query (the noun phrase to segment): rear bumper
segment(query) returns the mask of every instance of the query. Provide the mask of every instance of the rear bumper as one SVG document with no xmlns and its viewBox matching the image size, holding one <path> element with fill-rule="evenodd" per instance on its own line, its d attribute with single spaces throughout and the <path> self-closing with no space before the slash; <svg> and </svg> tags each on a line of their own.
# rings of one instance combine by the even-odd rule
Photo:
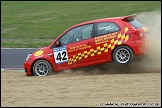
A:
<svg viewBox="0 0 162 108">
<path fill-rule="evenodd" d="M 146 48 L 145 41 L 139 40 L 135 41 L 134 41 L 130 43 L 132 45 L 130 45 L 133 50 L 135 55 L 137 56 L 138 55 L 145 54 L 146 50 Z"/>
</svg>

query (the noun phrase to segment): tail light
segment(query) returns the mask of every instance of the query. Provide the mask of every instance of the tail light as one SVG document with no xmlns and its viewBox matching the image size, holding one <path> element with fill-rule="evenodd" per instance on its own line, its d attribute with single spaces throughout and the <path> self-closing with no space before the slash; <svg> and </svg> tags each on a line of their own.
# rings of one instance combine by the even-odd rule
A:
<svg viewBox="0 0 162 108">
<path fill-rule="evenodd" d="M 149 37 L 148 28 L 144 27 L 140 27 L 142 28 L 137 28 L 138 34 L 139 32 L 139 38 L 137 35 L 137 38 L 138 40 L 146 38 L 148 35 Z"/>
</svg>

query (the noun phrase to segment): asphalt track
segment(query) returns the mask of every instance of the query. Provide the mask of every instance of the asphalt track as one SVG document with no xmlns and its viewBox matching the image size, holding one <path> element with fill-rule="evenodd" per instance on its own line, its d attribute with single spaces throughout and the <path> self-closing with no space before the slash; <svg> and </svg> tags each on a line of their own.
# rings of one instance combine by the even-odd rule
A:
<svg viewBox="0 0 162 108">
<path fill-rule="evenodd" d="M 39 48 L 1 48 L 1 70 L 6 69 L 23 69 L 23 64 L 28 54 L 33 52 L 34 51 L 38 49 Z"/>
</svg>

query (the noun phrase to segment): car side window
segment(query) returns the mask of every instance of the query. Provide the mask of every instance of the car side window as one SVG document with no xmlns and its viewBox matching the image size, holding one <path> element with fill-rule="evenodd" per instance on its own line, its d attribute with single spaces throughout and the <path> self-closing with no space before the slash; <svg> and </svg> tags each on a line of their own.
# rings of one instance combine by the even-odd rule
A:
<svg viewBox="0 0 162 108">
<path fill-rule="evenodd" d="M 80 26 L 72 29 L 65 33 L 60 39 L 61 46 L 62 45 L 67 44 L 79 41 L 93 37 L 92 36 L 92 32 L 93 24 L 89 24 L 89 25 Z"/>
<path fill-rule="evenodd" d="M 81 38 L 84 39 L 86 39 L 91 38 L 92 34 L 92 30 L 93 24 L 89 24 L 91 25 L 85 25 L 83 28 L 82 34 Z"/>
<path fill-rule="evenodd" d="M 119 26 L 112 22 L 104 22 L 102 23 L 98 23 L 97 31 L 97 35 L 101 35 L 110 33 L 115 32 L 120 30 L 120 28 L 118 27 Z"/>
</svg>

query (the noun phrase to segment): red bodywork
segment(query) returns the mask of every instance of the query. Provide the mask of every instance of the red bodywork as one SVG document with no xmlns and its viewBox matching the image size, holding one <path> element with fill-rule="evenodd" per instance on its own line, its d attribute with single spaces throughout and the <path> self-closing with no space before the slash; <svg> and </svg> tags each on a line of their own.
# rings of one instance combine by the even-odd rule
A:
<svg viewBox="0 0 162 108">
<path fill-rule="evenodd" d="M 135 55 L 137 55 L 144 54 L 145 38 L 144 40 L 145 29 L 143 28 L 134 29 L 128 22 L 124 20 L 126 18 L 130 16 L 125 16 L 123 17 L 107 18 L 95 20 L 90 21 L 78 24 L 75 25 L 71 27 L 64 32 L 57 38 L 47 47 L 45 47 L 34 52 L 32 54 L 27 61 L 24 62 L 24 68 L 27 76 L 33 75 L 32 71 L 32 67 L 35 62 L 40 59 L 42 59 L 46 60 L 50 63 L 54 70 L 54 72 L 59 72 L 57 71 L 68 69 L 81 67 L 104 63 L 104 62 L 113 61 L 112 54 L 115 48 L 120 45 L 124 45 L 130 47 L 133 51 Z M 57 64 L 56 63 L 54 56 L 54 48 L 58 48 L 55 45 L 61 36 L 73 28 L 84 25 L 89 24 L 96 24 L 100 22 L 113 22 L 117 24 L 120 28 L 120 30 L 109 34 L 105 34 L 100 36 L 95 36 L 91 38 L 77 42 L 70 43 L 70 44 L 65 44 L 68 57 L 68 61 L 66 62 L 61 63 Z M 139 36 L 142 35 L 144 36 Z"/>
</svg>

